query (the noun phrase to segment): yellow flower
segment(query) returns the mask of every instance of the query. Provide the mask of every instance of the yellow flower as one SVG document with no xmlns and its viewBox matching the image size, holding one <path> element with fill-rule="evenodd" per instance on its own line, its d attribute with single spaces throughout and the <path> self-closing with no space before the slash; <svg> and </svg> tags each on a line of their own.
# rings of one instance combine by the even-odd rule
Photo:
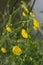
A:
<svg viewBox="0 0 43 65">
<path fill-rule="evenodd" d="M 8 32 L 12 32 L 12 29 L 10 27 L 6 27 L 6 31 Z"/>
<path fill-rule="evenodd" d="M 24 12 L 22 12 L 22 16 L 26 17 L 28 15 Z"/>
<path fill-rule="evenodd" d="M 33 19 L 33 26 L 34 30 L 37 30 L 39 28 L 39 24 L 37 20 L 35 19 Z"/>
<path fill-rule="evenodd" d="M 21 48 L 20 48 L 17 46 L 13 46 L 12 51 L 15 55 L 21 55 L 22 51 Z"/>
<path fill-rule="evenodd" d="M 33 59 L 31 56 L 30 58 L 31 62 Z"/>
<path fill-rule="evenodd" d="M 28 38 L 28 34 L 26 30 L 24 29 L 22 29 L 21 32 L 21 34 L 23 38 Z"/>
<path fill-rule="evenodd" d="M 35 17 L 34 13 L 30 12 L 30 16 L 33 17 Z"/>
<path fill-rule="evenodd" d="M 28 13 L 29 12 L 24 2 L 22 0 L 21 3 L 22 1 L 21 7 Z"/>
<path fill-rule="evenodd" d="M 4 48 L 1 48 L 1 50 L 4 54 L 5 53 L 8 51 Z"/>
</svg>

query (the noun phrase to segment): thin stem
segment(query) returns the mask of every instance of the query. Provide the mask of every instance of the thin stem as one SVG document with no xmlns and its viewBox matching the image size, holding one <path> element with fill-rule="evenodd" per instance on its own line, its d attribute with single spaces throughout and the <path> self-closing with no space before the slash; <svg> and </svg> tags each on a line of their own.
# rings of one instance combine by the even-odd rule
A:
<svg viewBox="0 0 43 65">
<path fill-rule="evenodd" d="M 34 0 L 32 5 L 29 10 L 29 12 L 31 12 L 33 8 L 36 1 L 37 0 Z"/>
<path fill-rule="evenodd" d="M 43 35 L 43 31 L 39 28 L 38 30 L 39 30 L 42 35 Z"/>
</svg>

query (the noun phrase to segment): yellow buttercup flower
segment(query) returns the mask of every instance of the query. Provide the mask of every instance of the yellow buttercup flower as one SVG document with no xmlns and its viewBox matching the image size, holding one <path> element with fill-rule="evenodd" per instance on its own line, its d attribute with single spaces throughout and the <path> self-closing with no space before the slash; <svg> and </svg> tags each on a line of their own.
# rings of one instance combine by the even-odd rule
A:
<svg viewBox="0 0 43 65">
<path fill-rule="evenodd" d="M 39 24 L 37 20 L 35 19 L 33 19 L 33 26 L 34 30 L 37 30 L 39 28 Z"/>
<path fill-rule="evenodd" d="M 24 12 L 22 12 L 22 16 L 26 17 L 28 15 Z"/>
<path fill-rule="evenodd" d="M 33 19 L 33 24 L 35 27 L 39 27 L 39 24 L 37 20 L 35 19 Z"/>
<path fill-rule="evenodd" d="M 28 38 L 28 34 L 26 30 L 24 29 L 22 29 L 21 32 L 21 34 L 23 38 Z"/>
<path fill-rule="evenodd" d="M 30 16 L 33 17 L 35 17 L 34 13 L 30 12 Z"/>
<path fill-rule="evenodd" d="M 12 29 L 10 27 L 6 27 L 6 31 L 8 32 L 12 32 Z"/>
<path fill-rule="evenodd" d="M 21 48 L 20 48 L 17 46 L 13 46 L 12 51 L 15 55 L 21 55 L 22 51 Z"/>
<path fill-rule="evenodd" d="M 21 6 L 28 14 L 28 10 L 24 2 L 22 0 L 21 2 L 22 2 Z"/>
<path fill-rule="evenodd" d="M 4 54 L 5 53 L 8 51 L 4 48 L 1 48 L 1 50 Z"/>
</svg>

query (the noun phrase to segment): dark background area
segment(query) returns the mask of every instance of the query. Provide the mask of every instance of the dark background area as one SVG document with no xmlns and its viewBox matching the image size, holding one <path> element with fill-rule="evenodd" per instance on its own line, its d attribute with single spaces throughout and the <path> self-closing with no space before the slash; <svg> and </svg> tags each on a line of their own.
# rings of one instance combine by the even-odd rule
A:
<svg viewBox="0 0 43 65">
<path fill-rule="evenodd" d="M 0 0 L 0 11 L 2 11 L 2 13 L 5 8 L 8 1 L 9 1 L 10 9 L 12 9 L 12 7 L 16 6 L 14 7 L 18 7 L 21 0 Z M 31 0 L 22 0 L 25 1 L 27 3 Z"/>
</svg>

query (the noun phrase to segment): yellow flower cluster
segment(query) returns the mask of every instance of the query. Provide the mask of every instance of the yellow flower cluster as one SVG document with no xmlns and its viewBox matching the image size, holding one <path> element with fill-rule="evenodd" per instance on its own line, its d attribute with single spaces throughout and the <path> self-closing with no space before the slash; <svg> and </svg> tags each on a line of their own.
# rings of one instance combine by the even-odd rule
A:
<svg viewBox="0 0 43 65">
<path fill-rule="evenodd" d="M 21 48 L 20 48 L 17 46 L 13 46 L 12 51 L 15 55 L 21 55 L 22 51 Z"/>
<path fill-rule="evenodd" d="M 4 48 L 1 48 L 1 50 L 4 54 L 5 53 L 8 51 Z"/>
<path fill-rule="evenodd" d="M 28 14 L 28 10 L 24 2 L 22 1 L 20 2 L 22 3 L 21 6 Z"/>
<path fill-rule="evenodd" d="M 12 29 L 10 27 L 6 27 L 6 31 L 8 32 L 12 32 Z"/>
<path fill-rule="evenodd" d="M 20 48 L 17 46 L 13 46 L 12 51 L 15 55 L 21 55 L 22 51 L 21 48 Z M 1 50 L 2 53 L 6 53 L 7 52 L 6 48 L 2 47 Z"/>
<path fill-rule="evenodd" d="M 27 15 L 26 13 L 28 13 L 29 12 L 25 4 L 23 1 L 21 1 L 22 4 L 21 4 L 21 6 L 25 10 L 25 12 L 24 11 L 22 12 L 22 16 L 26 17 Z M 27 12 L 25 13 L 25 12 Z"/>
<path fill-rule="evenodd" d="M 23 38 L 28 38 L 28 34 L 26 30 L 24 29 L 22 29 L 21 32 L 21 34 Z"/>
<path fill-rule="evenodd" d="M 33 29 L 36 30 L 39 28 L 39 24 L 37 20 L 35 19 L 33 19 Z"/>
</svg>

